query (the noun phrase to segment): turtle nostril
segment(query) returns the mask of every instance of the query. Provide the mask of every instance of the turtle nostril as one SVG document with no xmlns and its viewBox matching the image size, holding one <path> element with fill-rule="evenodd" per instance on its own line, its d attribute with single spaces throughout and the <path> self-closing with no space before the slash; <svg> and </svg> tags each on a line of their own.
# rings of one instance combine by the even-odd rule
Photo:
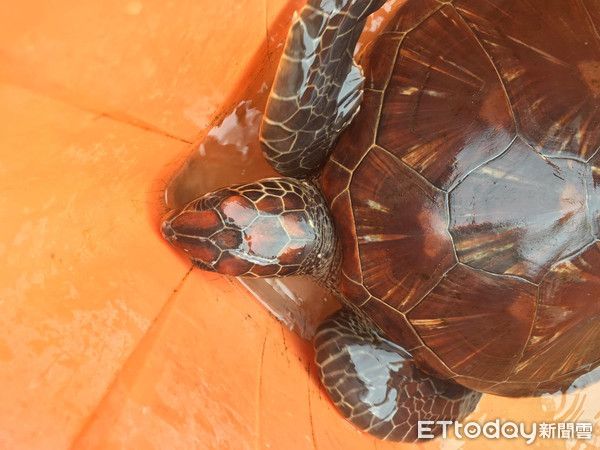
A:
<svg viewBox="0 0 600 450">
<path fill-rule="evenodd" d="M 171 224 L 171 220 L 174 216 L 176 213 L 176 211 L 169 211 L 171 212 L 167 213 L 163 219 L 161 227 L 161 232 L 163 236 L 167 241 L 171 241 L 171 240 L 175 235 L 175 233 L 173 229 Z"/>
<path fill-rule="evenodd" d="M 169 241 L 173 238 L 175 234 L 173 230 L 169 221 L 164 221 L 161 227 L 161 232 L 164 238 L 165 239 Z"/>
</svg>

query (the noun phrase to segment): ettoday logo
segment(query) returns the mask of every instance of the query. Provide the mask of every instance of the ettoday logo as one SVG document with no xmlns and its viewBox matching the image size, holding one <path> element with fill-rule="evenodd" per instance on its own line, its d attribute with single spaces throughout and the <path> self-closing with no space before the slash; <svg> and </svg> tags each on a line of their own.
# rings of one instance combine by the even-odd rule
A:
<svg viewBox="0 0 600 450">
<path fill-rule="evenodd" d="M 482 425 L 476 422 L 469 422 L 465 424 L 451 421 L 418 421 L 418 439 L 431 439 L 436 436 L 432 433 L 434 425 L 442 428 L 441 438 L 445 439 L 448 435 L 448 431 L 453 425 L 454 436 L 459 439 L 474 439 L 483 436 L 489 439 L 498 439 L 502 438 L 509 439 L 525 439 L 526 444 L 532 444 L 537 438 L 546 439 L 569 439 L 588 440 L 593 437 L 593 423 L 583 422 L 539 423 L 533 423 L 527 426 L 523 423 L 505 422 L 498 420 L 487 422 Z"/>
</svg>

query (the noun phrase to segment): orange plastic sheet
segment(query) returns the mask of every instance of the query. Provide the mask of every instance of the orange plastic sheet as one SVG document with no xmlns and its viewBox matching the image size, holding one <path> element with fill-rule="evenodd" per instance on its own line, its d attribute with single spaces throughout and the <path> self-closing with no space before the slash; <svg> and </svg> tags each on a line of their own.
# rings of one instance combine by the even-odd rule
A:
<svg viewBox="0 0 600 450">
<path fill-rule="evenodd" d="M 59 1 L 24 0 L 0 4 L 0 352 L 0 448 L 19 449 L 114 448 L 317 448 L 322 449 L 419 448 L 378 442 L 350 427 L 333 409 L 317 382 L 310 345 L 275 320 L 237 281 L 191 269 L 190 263 L 166 244 L 157 232 L 164 188 L 173 172 L 191 151 L 209 125 L 217 122 L 231 92 L 248 76 L 248 64 L 257 57 L 269 62 L 267 38 L 270 28 L 288 26 L 292 10 L 303 2 L 278 0 L 162 1 L 155 0 Z M 574 421 L 595 410 L 581 405 L 599 398 L 596 390 L 567 401 L 562 398 L 507 400 L 485 396 L 474 419 L 551 420 L 559 412 Z M 526 448 L 524 441 L 462 441 L 450 439 L 422 445 L 428 448 Z M 541 448 L 576 448 L 562 439 L 542 442 Z M 598 435 L 586 444 L 599 446 Z"/>
</svg>

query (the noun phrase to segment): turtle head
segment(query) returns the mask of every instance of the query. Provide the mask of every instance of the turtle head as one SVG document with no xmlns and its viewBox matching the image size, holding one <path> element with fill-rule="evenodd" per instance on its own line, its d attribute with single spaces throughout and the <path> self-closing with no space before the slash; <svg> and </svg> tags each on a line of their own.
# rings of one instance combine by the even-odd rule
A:
<svg viewBox="0 0 600 450">
<path fill-rule="evenodd" d="M 324 277 L 328 274 L 335 249 L 335 240 L 332 222 L 328 210 L 320 193 L 310 182 L 286 178 L 271 178 L 257 182 L 224 188 L 205 195 L 187 204 L 183 209 L 169 212 L 162 222 L 162 233 L 166 240 L 187 252 L 194 264 L 201 269 L 236 276 L 269 277 L 302 274 Z"/>
</svg>

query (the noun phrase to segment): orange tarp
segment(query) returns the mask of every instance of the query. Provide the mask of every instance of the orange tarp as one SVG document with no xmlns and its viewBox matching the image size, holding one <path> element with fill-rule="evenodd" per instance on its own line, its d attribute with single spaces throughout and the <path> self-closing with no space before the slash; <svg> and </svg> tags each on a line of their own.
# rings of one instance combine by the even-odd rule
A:
<svg viewBox="0 0 600 450">
<path fill-rule="evenodd" d="M 71 448 L 399 448 L 373 440 L 345 423 L 329 403 L 317 382 L 310 345 L 280 324 L 236 281 L 198 271 L 164 242 L 157 231 L 163 210 L 163 191 L 171 175 L 193 149 L 208 126 L 217 122 L 234 88 L 246 77 L 251 59 L 267 55 L 266 37 L 269 28 L 289 25 L 290 11 L 302 1 L 264 0 L 177 1 L 112 0 L 99 2 L 22 0 L 0 4 L 0 350 L 0 448 L 62 449 Z M 476 419 L 549 420 L 561 409 L 570 417 L 591 410 L 582 408 L 584 400 L 501 400 L 486 396 L 476 413 Z M 524 448 L 524 442 L 480 442 L 467 442 L 466 449 L 498 444 L 497 448 Z M 554 440 L 543 448 L 564 448 L 566 441 Z M 458 448 L 462 441 L 446 441 L 443 448 Z M 425 446 L 438 449 L 440 440 Z"/>
</svg>

